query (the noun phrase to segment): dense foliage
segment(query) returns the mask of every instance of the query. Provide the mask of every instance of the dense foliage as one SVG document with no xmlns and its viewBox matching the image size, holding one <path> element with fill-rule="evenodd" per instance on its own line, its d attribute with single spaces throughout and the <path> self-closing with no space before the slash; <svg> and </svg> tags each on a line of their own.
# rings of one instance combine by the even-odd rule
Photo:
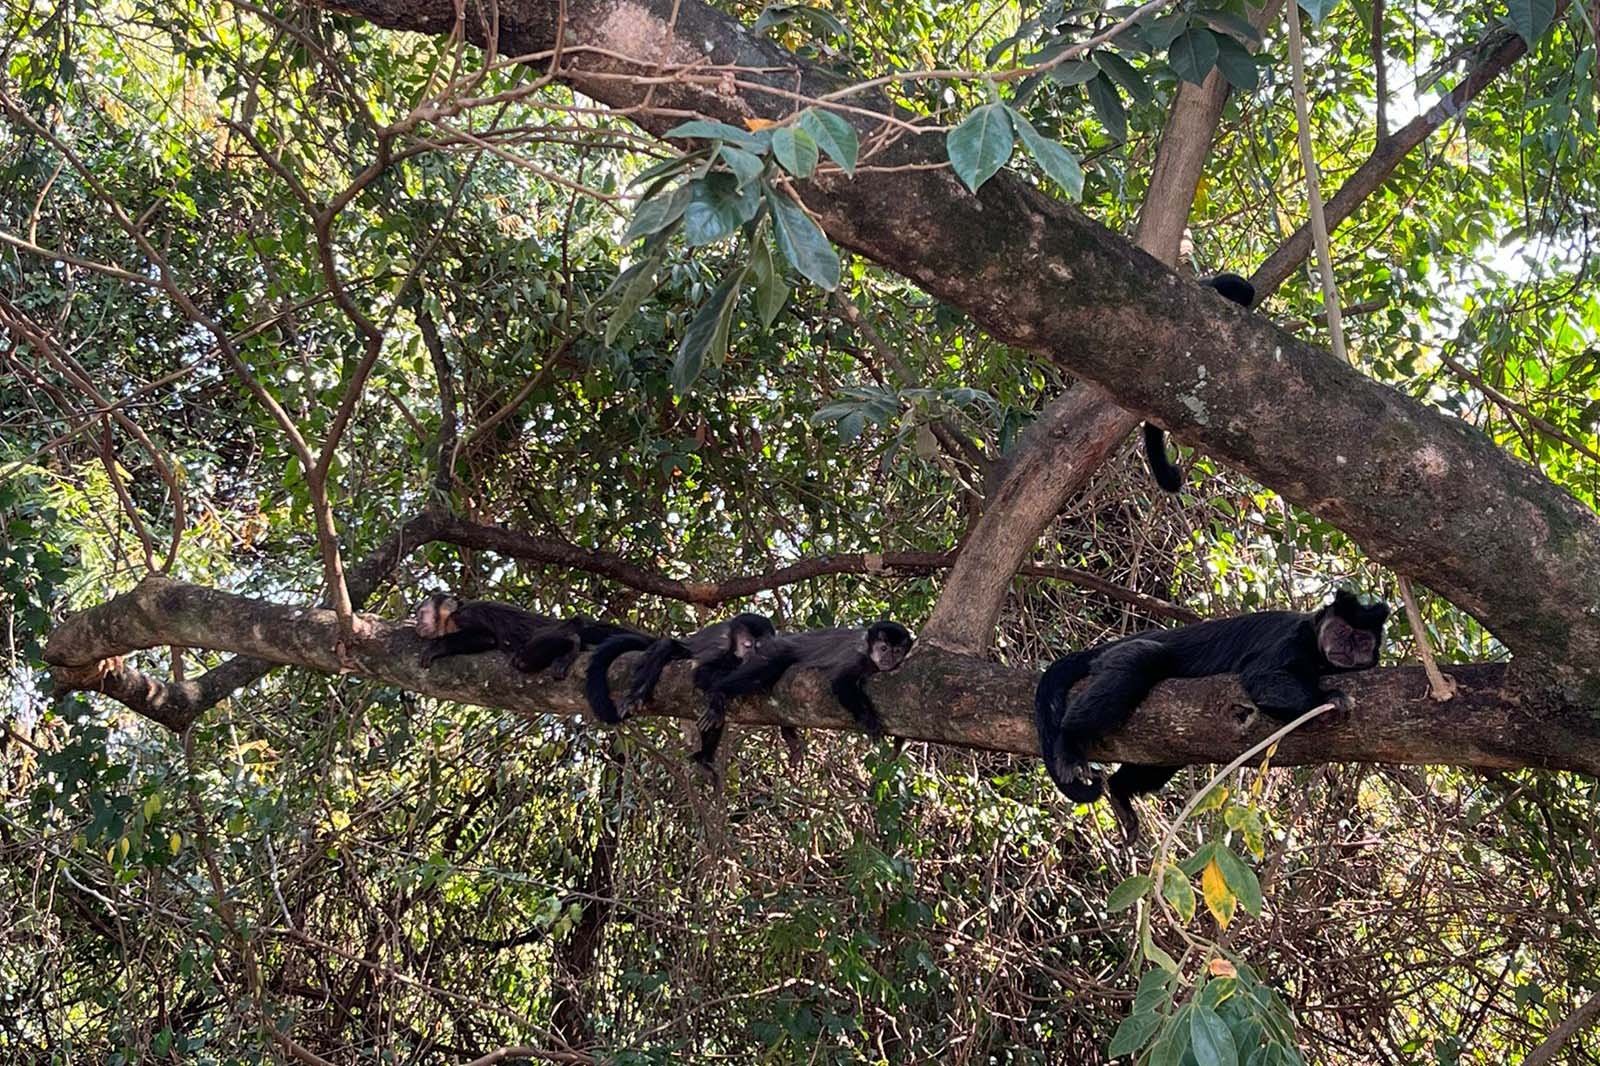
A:
<svg viewBox="0 0 1600 1066">
<path fill-rule="evenodd" d="M 686 770 L 678 728 L 655 719 L 619 730 L 432 701 L 364 682 L 284 670 L 218 704 L 181 738 L 98 697 L 51 698 L 39 653 L 54 619 L 129 587 L 150 569 L 270 599 L 309 603 L 328 593 L 316 519 L 325 502 L 348 566 L 426 507 L 613 552 L 651 573 L 708 580 L 840 553 L 949 552 L 961 543 L 991 466 L 1066 382 L 900 279 L 832 247 L 784 188 L 864 151 L 825 109 L 781 131 L 700 128 L 659 140 L 539 74 L 444 36 L 398 34 L 304 5 L 18 2 L 0 21 L 0 601 L 6 605 L 0 778 L 0 1056 L 9 1061 L 467 1061 L 508 1045 L 554 1061 L 1096 1062 L 1149 1045 L 1151 1063 L 1502 1063 L 1524 1054 L 1597 988 L 1595 783 L 1565 775 L 1345 766 L 1231 774 L 1165 840 L 1170 865 L 1123 846 L 1108 813 L 1065 804 L 1032 759 L 817 735 L 796 771 L 772 736 L 744 736 L 714 793 Z M 1351 355 L 1365 373 L 1473 423 L 1587 503 L 1600 492 L 1600 230 L 1593 9 L 1534 3 L 1389 6 L 1350 2 L 1306 7 L 1314 139 L 1329 189 L 1510 32 L 1536 47 L 1398 167 L 1334 238 Z M 1085 55 L 1027 74 L 1128 14 L 1047 3 L 836 2 L 816 7 L 721 3 L 750 26 L 854 79 L 942 70 L 892 86 L 907 111 L 948 132 L 952 165 L 969 186 L 1006 164 L 1120 232 L 1132 230 L 1173 94 L 1216 65 L 1234 86 L 1192 215 L 1186 271 L 1250 270 L 1305 216 L 1281 15 L 1256 40 L 1243 5 L 1178 3 Z M 1315 604 L 1341 580 L 1393 598 L 1393 579 L 1327 524 L 1201 456 L 1182 499 L 1159 498 L 1131 451 L 1108 464 L 1047 531 L 1035 558 L 1205 613 Z M 707 613 L 589 573 L 435 544 L 406 556 L 364 609 L 394 618 L 434 587 L 685 630 Z M 1017 578 L 993 645 L 1017 665 L 1165 620 L 1070 582 Z M 867 569 L 785 585 L 741 603 L 795 627 L 927 617 L 940 579 Z M 1431 642 L 1444 659 L 1492 660 L 1502 651 L 1469 616 L 1423 596 Z M 1324 329 L 1318 280 L 1299 270 L 1262 311 L 1308 335 Z M 1211 775 L 1190 770 L 1152 812 L 1164 829 Z M 194 677 L 214 656 L 163 648 L 150 667 Z M 299 456 L 287 423 L 316 453 L 332 436 L 325 481 Z M 1579 1033 L 1563 1054 L 1588 1062 L 1600 1038 Z M 1413 635 L 1399 618 L 1388 657 L 1408 655 Z"/>
</svg>

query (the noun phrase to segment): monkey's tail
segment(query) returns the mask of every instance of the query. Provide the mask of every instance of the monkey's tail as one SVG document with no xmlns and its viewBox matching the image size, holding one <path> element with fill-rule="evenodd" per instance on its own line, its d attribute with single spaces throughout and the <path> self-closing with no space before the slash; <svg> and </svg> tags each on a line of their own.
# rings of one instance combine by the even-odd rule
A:
<svg viewBox="0 0 1600 1066">
<path fill-rule="evenodd" d="M 1159 486 L 1167 492 L 1176 493 L 1182 488 L 1183 480 L 1182 471 L 1170 460 L 1166 449 L 1165 432 L 1160 428 L 1150 423 L 1145 423 L 1143 427 L 1144 446 L 1148 465 L 1153 476 Z"/>
<path fill-rule="evenodd" d="M 619 724 L 624 717 L 613 701 L 609 690 L 608 675 L 609 666 L 619 657 L 629 652 L 645 650 L 654 643 L 653 639 L 641 634 L 624 633 L 606 639 L 596 648 L 589 661 L 585 681 L 585 695 L 590 708 L 600 721 L 610 724 Z"/>
<path fill-rule="evenodd" d="M 1056 661 L 1045 671 L 1036 689 L 1035 721 L 1041 754 L 1047 770 L 1057 787 L 1074 802 L 1089 803 L 1099 799 L 1104 787 L 1098 778 L 1084 779 L 1085 761 L 1081 749 L 1061 733 L 1061 720 L 1069 691 L 1089 673 L 1095 653 L 1091 650 L 1070 654 Z"/>
</svg>

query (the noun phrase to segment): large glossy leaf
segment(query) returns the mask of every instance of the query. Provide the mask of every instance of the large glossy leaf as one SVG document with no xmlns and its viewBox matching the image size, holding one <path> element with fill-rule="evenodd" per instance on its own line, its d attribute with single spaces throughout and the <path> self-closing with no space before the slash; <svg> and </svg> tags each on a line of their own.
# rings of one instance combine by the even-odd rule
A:
<svg viewBox="0 0 1600 1066">
<path fill-rule="evenodd" d="M 1107 76 L 1102 72 L 1085 84 L 1090 101 L 1112 139 L 1118 142 L 1125 141 L 1127 136 L 1127 124 L 1126 113 L 1116 89 Z"/>
<path fill-rule="evenodd" d="M 725 144 L 719 148 L 719 155 L 734 174 L 741 187 L 760 177 L 766 168 L 762 158 L 744 149 Z"/>
<path fill-rule="evenodd" d="M 1209 29 L 1202 27 L 1191 27 L 1172 42 L 1168 52 L 1169 63 L 1178 77 L 1195 84 L 1201 84 L 1216 64 L 1219 53 L 1217 38 Z"/>
<path fill-rule="evenodd" d="M 1199 1066 L 1238 1066 L 1238 1054 L 1230 1030 L 1213 1009 L 1202 1004 L 1194 1004 L 1190 1013 L 1190 1048 Z"/>
<path fill-rule="evenodd" d="M 1065 61 L 1049 69 L 1049 76 L 1066 85 L 1075 85 L 1087 82 L 1098 76 L 1101 69 L 1094 63 L 1087 60 Z"/>
<path fill-rule="evenodd" d="M 809 108 L 797 118 L 797 125 L 811 135 L 819 148 L 843 170 L 848 174 L 853 174 L 857 163 L 859 151 L 859 139 L 855 129 L 847 120 L 834 112 L 819 108 Z"/>
<path fill-rule="evenodd" d="M 807 178 L 812 174 L 819 160 L 818 144 L 808 131 L 790 125 L 774 130 L 772 136 L 772 154 L 781 166 L 792 175 L 799 178 Z"/>
<path fill-rule="evenodd" d="M 749 131 L 715 120 L 692 120 L 683 123 L 666 132 L 662 137 L 683 139 L 694 138 L 729 142 L 760 152 L 765 150 L 770 142 L 770 134 L 766 131 Z"/>
<path fill-rule="evenodd" d="M 1138 103 L 1145 104 L 1152 101 L 1153 95 L 1145 80 L 1144 76 L 1127 61 L 1113 51 L 1103 50 L 1095 53 L 1094 59 L 1099 68 L 1103 71 Z"/>
<path fill-rule="evenodd" d="M 1029 154 L 1052 181 L 1062 188 L 1072 200 L 1081 200 L 1084 176 L 1077 159 L 1065 148 L 1056 142 L 1040 135 L 1023 115 L 1012 110 L 1011 117 L 1015 130 Z"/>
<path fill-rule="evenodd" d="M 1253 870 L 1228 848 L 1219 846 L 1214 859 L 1229 889 L 1246 912 L 1257 917 L 1261 916 L 1263 901 L 1262 890 L 1256 875 Z"/>
<path fill-rule="evenodd" d="M 1259 83 L 1260 71 L 1254 56 L 1234 38 L 1223 35 L 1214 35 L 1218 51 L 1216 65 L 1230 84 L 1239 89 L 1249 91 L 1255 89 Z"/>
<path fill-rule="evenodd" d="M 1161 1015 L 1151 1012 L 1131 1014 L 1119 1025 L 1107 1050 L 1107 1056 L 1114 1057 L 1135 1053 L 1143 1048 L 1160 1026 L 1163 1019 Z"/>
<path fill-rule="evenodd" d="M 694 317 L 681 340 L 672 369 L 672 381 L 675 392 L 680 396 L 686 394 L 702 371 L 707 357 L 720 364 L 725 354 L 730 327 L 745 269 L 740 267 L 720 283 Z"/>
<path fill-rule="evenodd" d="M 1131 906 L 1149 892 L 1153 888 L 1154 882 L 1152 878 L 1146 875 L 1134 875 L 1124 880 L 1112 890 L 1107 900 L 1107 909 L 1112 912 L 1124 910 Z"/>
<path fill-rule="evenodd" d="M 690 199 L 683 212 L 684 237 L 691 246 L 708 244 L 726 237 L 755 216 L 760 204 L 759 186 L 754 183 L 741 187 L 733 174 L 716 172 L 690 184 Z"/>
<path fill-rule="evenodd" d="M 692 191 L 687 183 L 675 187 L 669 192 L 658 194 L 640 203 L 622 239 L 624 245 L 630 244 L 635 240 L 659 232 L 678 220 L 684 213 L 690 201 Z"/>
<path fill-rule="evenodd" d="M 838 254 L 816 223 L 795 203 L 782 193 L 769 189 L 764 193 L 772 216 L 772 231 L 779 250 L 796 271 L 823 289 L 830 291 L 838 287 L 840 276 L 840 264 Z"/>
<path fill-rule="evenodd" d="M 948 155 L 954 172 L 973 193 L 1006 163 L 1013 149 L 1014 135 L 1009 112 L 1004 104 L 994 103 L 979 107 L 947 134 L 946 143 Z"/>
<path fill-rule="evenodd" d="M 1548 29 L 1554 19 L 1555 9 L 1555 0 L 1509 0 L 1508 13 L 1511 25 L 1527 44 L 1531 52 L 1536 43 Z"/>
<path fill-rule="evenodd" d="M 1175 867 L 1168 867 L 1162 886 L 1162 894 L 1183 921 L 1188 922 L 1193 916 L 1196 910 L 1196 898 L 1187 876 Z"/>
<path fill-rule="evenodd" d="M 756 291 L 758 312 L 764 329 L 770 328 L 789 296 L 790 288 L 778 266 L 770 240 L 763 236 L 753 251 L 750 263 L 751 275 Z"/>
</svg>

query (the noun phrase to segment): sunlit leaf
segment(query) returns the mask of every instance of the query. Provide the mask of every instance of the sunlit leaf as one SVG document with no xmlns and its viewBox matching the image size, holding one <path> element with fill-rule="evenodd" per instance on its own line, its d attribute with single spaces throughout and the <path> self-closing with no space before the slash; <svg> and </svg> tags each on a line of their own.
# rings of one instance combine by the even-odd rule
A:
<svg viewBox="0 0 1600 1066">
<path fill-rule="evenodd" d="M 954 172 L 971 191 L 975 192 L 1007 162 L 1013 149 L 1014 136 L 1008 108 L 1004 104 L 994 103 L 978 107 L 946 136 L 947 151 Z"/>
</svg>

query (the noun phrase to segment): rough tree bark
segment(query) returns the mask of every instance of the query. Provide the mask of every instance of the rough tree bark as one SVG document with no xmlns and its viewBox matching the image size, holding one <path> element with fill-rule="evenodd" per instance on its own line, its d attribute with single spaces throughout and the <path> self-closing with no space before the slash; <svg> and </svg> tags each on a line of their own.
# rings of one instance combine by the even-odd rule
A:
<svg viewBox="0 0 1600 1066">
<path fill-rule="evenodd" d="M 441 699 L 497 707 L 525 714 L 581 714 L 584 659 L 562 682 L 516 673 L 501 654 L 455 657 L 424 668 L 418 658 L 424 644 L 411 628 L 370 620 L 341 660 L 335 649 L 338 627 L 334 612 L 268 603 L 156 576 L 113 600 L 72 616 L 52 634 L 44 653 L 65 683 L 93 687 L 92 667 L 134 650 L 173 645 L 229 652 L 330 673 L 346 672 Z M 1284 741 L 1274 761 L 1279 765 L 1341 761 L 1457 765 L 1490 769 L 1531 767 L 1600 773 L 1600 722 L 1580 708 L 1536 703 L 1509 685 L 1504 665 L 1476 665 L 1449 669 L 1461 691 L 1447 706 L 1433 703 L 1420 668 L 1383 669 L 1340 679 L 1354 706 L 1347 720 L 1298 732 Z M 908 739 L 1023 754 L 1036 754 L 1031 702 L 1038 675 L 935 649 L 919 649 L 898 672 L 871 680 L 870 688 L 889 733 Z M 1248 703 L 1233 677 L 1162 684 L 1128 725 L 1089 749 L 1096 759 L 1197 763 L 1225 762 L 1268 731 L 1264 724 L 1243 720 Z M 815 673 L 801 670 L 785 678 L 768 698 L 739 701 L 729 716 L 736 724 L 849 730 L 856 728 Z M 678 663 L 665 673 L 651 714 L 693 719 L 702 708 L 687 666 Z M 622 688 L 635 658 L 625 655 L 613 667 L 612 684 Z"/>
<path fill-rule="evenodd" d="M 903 132 L 854 177 L 822 172 L 798 190 L 834 241 L 914 280 L 933 295 L 967 312 L 996 338 L 1051 358 L 1076 375 L 1101 385 L 1119 404 L 1166 426 L 1346 531 L 1372 555 L 1472 613 L 1519 655 L 1542 658 L 1553 680 L 1600 689 L 1587 677 L 1600 645 L 1600 529 L 1595 515 L 1527 465 L 1504 454 L 1482 434 L 1384 386 L 1258 317 L 1225 307 L 1075 209 L 1045 195 L 1014 174 L 1000 173 L 972 196 L 946 168 L 942 135 Z M 799 95 L 815 98 L 843 87 L 837 78 L 748 33 L 733 19 L 695 0 L 525 0 L 497 6 L 502 54 L 549 53 L 560 41 L 560 79 L 659 134 L 690 112 L 733 123 L 785 117 Z M 341 0 L 340 7 L 385 26 L 440 34 L 455 27 L 455 6 L 447 0 Z M 889 113 L 886 101 L 862 92 L 849 98 L 852 107 Z M 479 34 L 480 20 L 468 16 L 464 31 Z M 846 117 L 866 127 L 870 118 L 854 110 Z"/>
</svg>

